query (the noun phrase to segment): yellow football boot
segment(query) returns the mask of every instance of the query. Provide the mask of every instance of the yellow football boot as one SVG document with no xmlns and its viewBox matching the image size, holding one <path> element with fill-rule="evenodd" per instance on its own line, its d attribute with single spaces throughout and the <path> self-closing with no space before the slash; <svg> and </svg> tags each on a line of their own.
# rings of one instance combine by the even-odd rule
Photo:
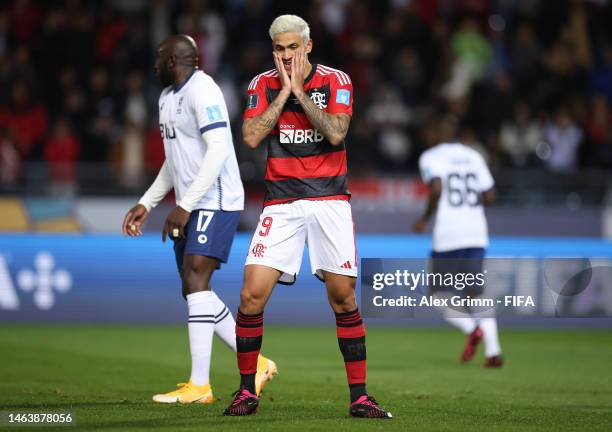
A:
<svg viewBox="0 0 612 432">
<path fill-rule="evenodd" d="M 191 380 L 187 383 L 181 383 L 177 384 L 178 389 L 164 394 L 157 394 L 152 397 L 153 401 L 157 403 L 196 403 L 209 404 L 213 402 L 214 398 L 210 384 L 207 384 L 200 386 L 193 384 Z"/>
<path fill-rule="evenodd" d="M 277 366 L 275 362 L 259 354 L 257 364 L 257 371 L 255 379 L 256 389 L 256 395 L 259 396 L 265 385 L 271 380 L 278 374 L 278 370 Z"/>
</svg>

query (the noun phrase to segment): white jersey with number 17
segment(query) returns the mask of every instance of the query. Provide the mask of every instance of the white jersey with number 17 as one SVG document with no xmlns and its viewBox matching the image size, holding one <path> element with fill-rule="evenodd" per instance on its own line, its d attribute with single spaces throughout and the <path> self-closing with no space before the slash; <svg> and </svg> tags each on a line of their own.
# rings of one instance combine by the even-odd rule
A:
<svg viewBox="0 0 612 432">
<path fill-rule="evenodd" d="M 244 209 L 244 193 L 234 148 L 227 109 L 221 90 L 211 77 L 197 68 L 180 87 L 173 86 L 163 89 L 159 99 L 159 120 L 167 164 L 172 177 L 174 189 L 178 204 L 199 172 L 201 164 L 207 150 L 206 143 L 202 136 L 206 131 L 221 128 L 226 131 L 226 144 L 229 148 L 229 154 L 217 180 L 207 191 L 194 208 L 215 210 L 238 211 Z"/>
<path fill-rule="evenodd" d="M 460 143 L 443 143 L 429 149 L 422 154 L 419 160 L 419 166 L 423 181 L 427 183 L 436 178 L 440 179 L 442 186 L 442 191 L 438 204 L 433 233 L 433 251 L 440 252 L 468 248 L 484 248 L 488 246 L 488 230 L 482 200 L 482 193 L 494 187 L 494 180 L 482 156 L 476 151 Z"/>
</svg>

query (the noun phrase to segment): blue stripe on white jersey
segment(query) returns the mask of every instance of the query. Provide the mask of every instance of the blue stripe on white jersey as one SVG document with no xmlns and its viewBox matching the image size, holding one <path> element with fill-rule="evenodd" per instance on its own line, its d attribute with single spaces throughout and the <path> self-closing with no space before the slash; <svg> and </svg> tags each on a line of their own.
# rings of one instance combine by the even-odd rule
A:
<svg viewBox="0 0 612 432">
<path fill-rule="evenodd" d="M 207 132 L 207 131 L 222 127 L 227 127 L 227 122 L 225 121 L 221 121 L 219 122 L 213 123 L 206 126 L 204 126 L 200 128 L 200 132 L 201 134 Z"/>
</svg>

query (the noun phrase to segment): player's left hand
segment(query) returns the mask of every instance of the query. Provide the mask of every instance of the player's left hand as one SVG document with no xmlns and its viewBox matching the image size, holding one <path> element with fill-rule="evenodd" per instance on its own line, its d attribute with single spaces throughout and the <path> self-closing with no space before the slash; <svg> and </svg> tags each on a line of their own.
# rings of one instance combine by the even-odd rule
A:
<svg viewBox="0 0 612 432">
<path fill-rule="evenodd" d="M 416 233 L 423 233 L 426 231 L 427 225 L 427 220 L 420 218 L 415 223 L 413 228 Z"/>
<path fill-rule="evenodd" d="M 304 92 L 304 73 L 306 61 L 306 57 L 305 50 L 302 46 L 295 51 L 292 59 L 291 76 L 291 89 L 293 94 L 297 96 L 299 94 Z"/>
<path fill-rule="evenodd" d="M 184 230 L 189 220 L 190 214 L 191 213 L 178 206 L 167 216 L 162 233 L 162 241 L 165 242 L 166 240 L 166 236 L 170 236 L 172 238 L 184 238 L 185 236 Z"/>
</svg>

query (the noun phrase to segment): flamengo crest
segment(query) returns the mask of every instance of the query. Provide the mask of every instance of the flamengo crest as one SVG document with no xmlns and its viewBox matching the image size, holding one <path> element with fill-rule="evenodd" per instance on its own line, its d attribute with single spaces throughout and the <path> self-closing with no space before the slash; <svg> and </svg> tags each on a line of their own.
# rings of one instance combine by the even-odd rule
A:
<svg viewBox="0 0 612 432">
<path fill-rule="evenodd" d="M 323 109 L 327 108 L 327 104 L 325 98 L 325 93 L 319 92 L 313 92 L 310 94 L 310 98 L 319 109 Z"/>
</svg>

